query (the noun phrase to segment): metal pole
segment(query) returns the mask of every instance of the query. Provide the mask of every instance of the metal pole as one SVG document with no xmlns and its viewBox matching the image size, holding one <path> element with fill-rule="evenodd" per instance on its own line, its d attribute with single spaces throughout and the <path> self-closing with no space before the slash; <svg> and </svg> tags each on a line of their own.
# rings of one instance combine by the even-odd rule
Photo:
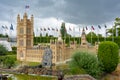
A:
<svg viewBox="0 0 120 80">
<path fill-rule="evenodd" d="M 98 30 L 98 43 L 99 41 L 99 28 Z"/>
<path fill-rule="evenodd" d="M 91 46 L 92 44 L 92 27 L 91 29 Z"/>
<path fill-rule="evenodd" d="M 75 41 L 75 27 L 74 30 L 73 34 L 74 32 L 74 43 Z"/>
<path fill-rule="evenodd" d="M 104 41 L 106 41 L 107 34 L 106 31 L 106 27 L 105 30 L 105 36 Z"/>
<path fill-rule="evenodd" d="M 79 38 L 79 45 L 80 43 L 80 36 Z"/>
<path fill-rule="evenodd" d="M 114 26 L 112 29 L 112 40 L 114 43 L 114 35 L 113 30 Z"/>
</svg>

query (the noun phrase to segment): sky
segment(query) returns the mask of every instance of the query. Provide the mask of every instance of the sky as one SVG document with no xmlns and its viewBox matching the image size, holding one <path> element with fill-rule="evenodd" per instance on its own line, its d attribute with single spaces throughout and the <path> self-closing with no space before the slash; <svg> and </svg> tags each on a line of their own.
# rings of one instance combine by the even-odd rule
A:
<svg viewBox="0 0 120 80">
<path fill-rule="evenodd" d="M 89 30 L 85 30 L 87 34 L 90 30 L 91 26 L 94 26 L 95 30 L 94 32 L 97 33 L 104 35 L 105 31 L 104 25 L 106 24 L 107 26 L 107 28 L 111 28 L 114 24 L 114 22 L 115 18 L 120 16 L 120 1 L 118 0 L 0 0 L 0 26 L 5 25 L 9 27 L 12 23 L 14 27 L 14 31 L 12 31 L 6 30 L 8 31 L 2 30 L 0 27 L 0 33 L 7 34 L 15 36 L 16 34 L 16 18 L 19 13 L 22 19 L 24 13 L 26 12 L 27 13 L 29 17 L 33 14 L 34 16 L 34 29 L 35 33 L 37 36 L 41 33 L 43 33 L 45 35 L 46 32 L 39 31 L 38 33 L 36 30 L 38 28 L 44 27 L 46 28 L 50 27 L 51 28 L 56 28 L 60 29 L 60 26 L 62 22 L 64 22 L 66 23 L 66 27 L 69 33 L 74 36 L 79 36 L 80 34 L 78 30 L 80 28 L 82 32 L 82 28 L 87 26 Z M 48 31 L 49 34 L 52 35 L 58 36 L 58 32 L 56 35 L 55 33 L 57 32 L 52 32 Z M 75 28 L 75 32 L 71 31 L 69 31 L 69 26 L 71 29 Z M 101 30 L 97 29 L 99 24 L 102 28 Z M 29 9 L 25 9 L 26 4 L 27 5 L 29 6 Z"/>
</svg>

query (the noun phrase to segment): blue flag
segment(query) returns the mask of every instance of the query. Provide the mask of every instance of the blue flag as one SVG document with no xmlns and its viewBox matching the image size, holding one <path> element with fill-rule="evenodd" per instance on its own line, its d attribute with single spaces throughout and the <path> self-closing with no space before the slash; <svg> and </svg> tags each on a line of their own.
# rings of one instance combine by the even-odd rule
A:
<svg viewBox="0 0 120 80">
<path fill-rule="evenodd" d="M 4 29 L 5 28 L 2 24 L 2 28 Z"/>
<path fill-rule="evenodd" d="M 102 26 L 98 25 L 98 28 L 101 29 L 101 27 Z"/>
<path fill-rule="evenodd" d="M 29 7 L 29 5 L 26 5 L 25 8 L 28 9 Z"/>
<path fill-rule="evenodd" d="M 13 27 L 13 25 L 11 23 L 10 30 L 14 30 Z"/>
<path fill-rule="evenodd" d="M 104 24 L 105 28 L 107 28 L 106 24 L 105 26 Z"/>
</svg>

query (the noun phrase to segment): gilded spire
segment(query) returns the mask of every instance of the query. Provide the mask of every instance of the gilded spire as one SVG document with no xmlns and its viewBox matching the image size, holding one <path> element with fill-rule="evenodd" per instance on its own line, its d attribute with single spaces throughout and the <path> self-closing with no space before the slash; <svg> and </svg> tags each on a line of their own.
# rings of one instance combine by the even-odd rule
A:
<svg viewBox="0 0 120 80">
<path fill-rule="evenodd" d="M 27 18 L 27 13 L 24 13 L 24 18 Z"/>
<path fill-rule="evenodd" d="M 17 18 L 17 22 L 20 22 L 20 15 L 18 14 Z"/>
<path fill-rule="evenodd" d="M 33 21 L 34 18 L 32 14 L 31 17 L 31 21 L 33 24 L 34 19 Z"/>
</svg>

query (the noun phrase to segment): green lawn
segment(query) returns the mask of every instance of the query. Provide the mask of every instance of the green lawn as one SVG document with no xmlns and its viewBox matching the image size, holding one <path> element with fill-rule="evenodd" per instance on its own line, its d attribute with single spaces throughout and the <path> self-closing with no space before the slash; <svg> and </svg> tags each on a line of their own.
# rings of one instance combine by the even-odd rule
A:
<svg viewBox="0 0 120 80">
<path fill-rule="evenodd" d="M 39 62 L 27 62 L 27 65 L 30 66 L 36 66 L 42 64 Z"/>
<path fill-rule="evenodd" d="M 13 79 L 22 80 L 57 80 L 57 78 L 55 77 L 43 76 L 38 76 L 32 75 L 20 74 L 14 74 L 14 78 L 10 78 L 7 80 L 15 80 Z"/>
</svg>

